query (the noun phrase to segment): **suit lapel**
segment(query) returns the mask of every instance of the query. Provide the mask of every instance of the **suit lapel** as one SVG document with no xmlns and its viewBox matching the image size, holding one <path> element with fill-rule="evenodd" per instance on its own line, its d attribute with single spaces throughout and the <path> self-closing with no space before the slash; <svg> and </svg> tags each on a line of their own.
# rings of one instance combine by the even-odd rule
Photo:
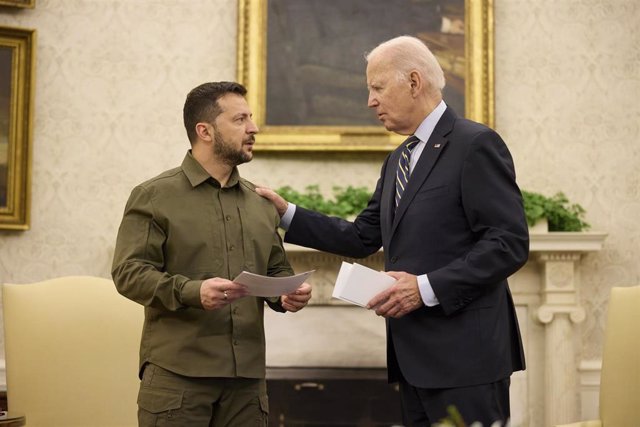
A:
<svg viewBox="0 0 640 427">
<path fill-rule="evenodd" d="M 449 108 L 447 108 L 435 128 L 426 144 L 418 162 L 415 167 L 393 217 L 392 227 L 390 235 L 392 236 L 411 202 L 417 192 L 422 186 L 431 172 L 439 157 L 444 150 L 448 142 L 446 136 L 451 130 L 456 117 L 454 112 Z M 397 166 L 397 156 L 396 157 L 396 168 Z"/>
</svg>

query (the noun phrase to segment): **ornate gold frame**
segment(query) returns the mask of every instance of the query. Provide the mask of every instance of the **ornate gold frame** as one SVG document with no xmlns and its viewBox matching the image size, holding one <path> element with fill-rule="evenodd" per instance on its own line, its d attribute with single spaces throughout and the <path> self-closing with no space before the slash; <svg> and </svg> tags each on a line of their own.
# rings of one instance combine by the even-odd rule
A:
<svg viewBox="0 0 640 427">
<path fill-rule="evenodd" d="M 35 43 L 36 31 L 32 30 L 6 27 L 0 27 L 0 47 L 8 48 L 12 50 L 10 85 L 11 89 L 10 100 L 10 108 L 8 114 L 8 142 L 6 204 L 0 206 L 0 229 L 25 230 L 29 228 L 30 222 L 30 189 L 33 89 Z"/>
<path fill-rule="evenodd" d="M 0 0 L 0 6 L 8 6 L 26 8 L 34 8 L 35 6 L 35 0 Z"/>
<path fill-rule="evenodd" d="M 267 0 L 238 0 L 237 80 L 248 88 L 247 97 L 257 123 L 261 130 L 259 143 L 256 147 L 262 150 L 280 151 L 303 150 L 328 151 L 387 151 L 396 147 L 404 138 L 387 132 L 380 126 L 265 126 L 266 108 L 266 62 Z M 494 43 L 493 0 L 465 0 L 465 51 L 466 65 L 465 74 L 465 117 L 494 127 Z"/>
</svg>

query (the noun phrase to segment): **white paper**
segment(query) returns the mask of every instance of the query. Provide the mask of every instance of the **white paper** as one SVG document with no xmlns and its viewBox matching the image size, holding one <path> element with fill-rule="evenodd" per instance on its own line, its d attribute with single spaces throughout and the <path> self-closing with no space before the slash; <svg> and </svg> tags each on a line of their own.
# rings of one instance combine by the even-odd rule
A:
<svg viewBox="0 0 640 427">
<path fill-rule="evenodd" d="M 350 264 L 343 261 L 338 275 L 332 296 L 359 306 L 366 307 L 367 303 L 376 295 L 392 286 L 397 280 L 386 274 L 356 263 Z"/>
<path fill-rule="evenodd" d="M 291 276 L 281 277 L 274 277 L 264 276 L 244 271 L 239 274 L 233 281 L 246 286 L 249 290 L 249 294 L 253 296 L 268 297 L 272 297 L 284 295 L 294 292 L 299 286 L 303 284 L 306 280 L 315 270 L 313 270 Z"/>
</svg>

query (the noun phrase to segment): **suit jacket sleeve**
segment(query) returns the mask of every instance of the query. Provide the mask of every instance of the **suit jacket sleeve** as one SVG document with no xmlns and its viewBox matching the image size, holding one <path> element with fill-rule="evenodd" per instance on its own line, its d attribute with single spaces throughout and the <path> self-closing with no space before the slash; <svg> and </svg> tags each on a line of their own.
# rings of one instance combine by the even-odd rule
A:
<svg viewBox="0 0 640 427">
<path fill-rule="evenodd" d="M 521 194 L 515 180 L 515 173 L 512 158 L 504 142 L 494 131 L 487 129 L 476 134 L 467 151 L 461 170 L 461 205 L 469 227 L 471 246 L 446 265 L 433 271 L 427 272 L 432 287 L 445 313 L 449 314 L 458 310 L 488 292 L 491 287 L 498 286 L 525 263 L 528 257 L 529 239 Z"/>
<path fill-rule="evenodd" d="M 382 191 L 383 179 L 388 159 L 383 164 L 381 176 L 377 183 L 376 188 L 367 206 L 357 217 L 353 222 L 335 217 L 331 217 L 299 207 L 298 206 L 288 231 L 285 235 L 285 241 L 291 243 L 313 248 L 323 251 L 353 258 L 363 258 L 372 254 L 379 250 L 382 245 L 380 217 L 380 202 Z"/>
</svg>

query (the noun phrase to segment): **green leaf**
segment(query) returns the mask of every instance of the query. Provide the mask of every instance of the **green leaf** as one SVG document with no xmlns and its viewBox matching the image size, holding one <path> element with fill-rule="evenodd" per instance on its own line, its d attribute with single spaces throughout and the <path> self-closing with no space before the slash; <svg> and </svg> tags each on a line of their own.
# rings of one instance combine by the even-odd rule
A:
<svg viewBox="0 0 640 427">
<path fill-rule="evenodd" d="M 578 204 L 570 204 L 566 196 L 561 192 L 556 193 L 553 197 L 548 197 L 538 193 L 522 191 L 524 205 L 527 221 L 530 226 L 534 225 L 536 221 L 542 218 L 547 218 L 549 226 L 549 231 L 581 231 L 589 229 L 590 225 L 583 220 L 585 212 L 584 208 Z"/>
<path fill-rule="evenodd" d="M 305 188 L 306 192 L 300 192 L 288 186 L 281 187 L 275 190 L 280 195 L 288 201 L 305 208 L 310 209 L 328 215 L 346 218 L 360 213 L 367 205 L 373 193 L 365 187 L 357 187 L 349 186 L 345 188 L 337 186 L 333 188 L 333 199 L 325 199 L 321 193 L 318 185 L 310 185 Z"/>
<path fill-rule="evenodd" d="M 367 205 L 373 193 L 365 187 L 355 187 L 351 186 L 343 187 L 337 186 L 333 187 L 333 199 L 327 199 L 321 194 L 319 185 L 308 185 L 302 193 L 288 186 L 281 187 L 275 190 L 279 194 L 287 200 L 299 206 L 332 216 L 347 218 L 359 214 Z M 563 193 L 559 192 L 550 197 L 534 192 L 522 191 L 525 213 L 528 224 L 532 227 L 540 218 L 547 218 L 549 226 L 549 231 L 581 231 L 589 229 L 590 225 L 584 221 L 585 209 L 578 204 L 571 204 Z"/>
</svg>

